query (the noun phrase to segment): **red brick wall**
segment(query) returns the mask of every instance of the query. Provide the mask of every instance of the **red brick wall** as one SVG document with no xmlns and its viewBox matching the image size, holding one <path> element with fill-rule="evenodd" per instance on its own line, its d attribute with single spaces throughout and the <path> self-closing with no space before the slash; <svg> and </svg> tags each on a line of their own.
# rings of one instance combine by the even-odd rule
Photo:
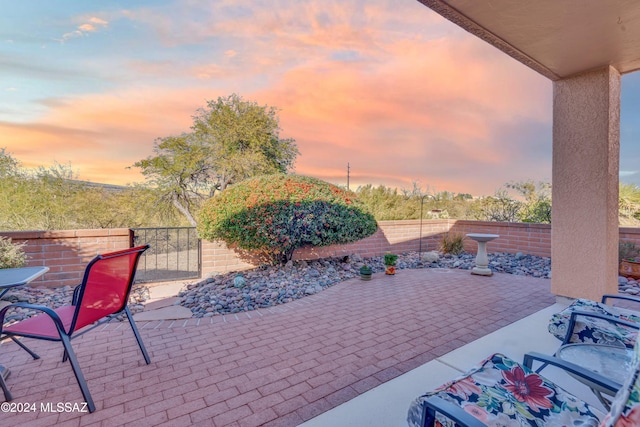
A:
<svg viewBox="0 0 640 427">
<path fill-rule="evenodd" d="M 619 228 L 620 237 L 620 241 L 629 241 L 635 243 L 640 248 L 640 229 L 636 228 Z"/>
<path fill-rule="evenodd" d="M 417 219 L 407 221 L 387 221 L 379 222 L 379 230 L 373 235 L 360 241 L 350 244 L 313 248 L 301 248 L 294 253 L 294 259 L 315 259 L 324 257 L 343 256 L 355 253 L 368 257 L 381 255 L 389 251 L 400 252 L 419 251 L 420 245 L 419 235 L 420 223 Z M 202 241 L 202 273 L 204 277 L 213 272 L 222 272 L 247 269 L 261 263 L 256 259 L 241 255 L 227 248 L 225 243 Z M 422 231 L 422 251 L 436 250 L 441 234 L 449 229 L 449 220 L 432 220 L 423 222 Z"/>
<path fill-rule="evenodd" d="M 129 247 L 131 238 L 129 229 L 99 229 L 89 230 L 14 232 L 0 232 L 4 236 L 10 237 L 16 242 L 27 242 L 25 249 L 29 258 L 28 265 L 47 265 L 50 269 L 46 276 L 33 284 L 38 285 L 55 286 L 74 285 L 80 282 L 87 262 L 97 254 Z M 422 226 L 422 252 L 438 250 L 443 233 L 450 231 L 462 234 L 473 233 L 499 234 L 499 238 L 486 244 L 488 252 L 521 253 L 550 257 L 551 226 L 541 224 L 504 223 L 460 220 L 424 220 Z M 337 245 L 320 248 L 301 248 L 294 255 L 294 259 L 312 259 L 331 256 L 341 256 L 357 253 L 365 257 L 382 255 L 388 251 L 399 253 L 420 250 L 420 222 L 416 220 L 401 221 L 380 221 L 378 231 L 370 237 L 348 245 Z M 260 264 L 257 260 L 228 249 L 224 243 L 202 241 L 202 275 L 206 276 L 213 272 L 223 272 L 247 269 Z M 620 239 L 634 242 L 640 246 L 640 228 L 620 228 Z M 465 250 L 474 253 L 478 245 L 470 239 L 464 239 Z"/>
<path fill-rule="evenodd" d="M 293 259 L 311 259 L 330 256 L 342 256 L 357 253 L 365 257 L 379 256 L 389 251 L 400 253 L 420 250 L 420 220 L 407 220 L 405 221 L 378 221 L 379 228 L 375 234 L 365 239 L 349 244 L 315 248 L 303 248 L 296 251 Z M 441 235 L 449 230 L 448 220 L 432 220 L 422 222 L 422 251 L 436 250 Z"/>
<path fill-rule="evenodd" d="M 202 273 L 203 277 L 212 272 L 220 272 L 235 271 L 247 269 L 254 267 L 248 260 L 244 262 L 235 251 L 229 249 L 224 242 L 216 241 L 210 241 L 202 240 L 201 247 L 201 257 Z"/>
<path fill-rule="evenodd" d="M 451 231 L 462 234 L 475 233 L 498 234 L 499 238 L 487 243 L 487 250 L 489 253 L 498 252 L 515 253 L 520 252 L 538 256 L 547 257 L 551 257 L 551 226 L 547 224 L 511 223 L 487 222 L 480 221 L 450 220 L 451 224 Z M 476 252 L 478 243 L 468 238 L 464 240 L 465 250 L 469 252 Z"/>
<path fill-rule="evenodd" d="M 486 244 L 488 252 L 522 253 L 545 257 L 551 257 L 551 226 L 547 224 L 509 223 L 457 220 L 424 220 L 422 226 L 422 251 L 438 250 L 443 233 L 450 231 L 462 234 L 473 233 L 498 234 L 500 237 Z M 316 248 L 301 248 L 295 252 L 294 259 L 312 259 L 331 256 L 341 256 L 356 253 L 366 257 L 382 255 L 388 251 L 399 253 L 420 250 L 420 220 L 407 220 L 405 221 L 380 221 L 378 231 L 370 237 L 348 245 L 338 245 Z M 223 244 L 203 242 L 203 276 L 215 271 L 220 272 L 238 270 L 249 268 L 253 265 L 250 260 L 242 261 Z M 640 228 L 620 228 L 620 239 L 635 241 L 640 247 Z M 464 242 L 465 251 L 475 253 L 477 249 L 477 242 L 467 238 Z M 205 251 L 205 246 L 215 246 L 215 260 L 209 260 Z"/>
<path fill-rule="evenodd" d="M 18 243 L 26 242 L 24 249 L 28 257 L 27 266 L 46 266 L 50 269 L 43 277 L 33 282 L 35 286 L 43 285 L 50 287 L 54 287 L 79 284 L 82 280 L 83 273 L 87 263 L 98 254 L 130 247 L 130 229 L 96 229 L 94 230 L 37 231 L 0 232 L 0 235 L 11 238 L 13 242 Z"/>
</svg>

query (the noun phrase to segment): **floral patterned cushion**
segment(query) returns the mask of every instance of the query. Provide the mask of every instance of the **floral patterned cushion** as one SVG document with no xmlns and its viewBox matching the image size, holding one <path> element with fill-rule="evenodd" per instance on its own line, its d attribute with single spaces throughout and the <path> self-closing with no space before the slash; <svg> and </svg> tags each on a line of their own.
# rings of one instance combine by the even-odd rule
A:
<svg viewBox="0 0 640 427">
<path fill-rule="evenodd" d="M 501 354 L 495 354 L 484 361 L 463 376 L 448 383 L 435 390 L 417 398 L 410 407 L 407 420 L 410 427 L 422 427 L 421 422 L 424 401 L 434 395 L 460 406 L 464 410 L 491 427 L 581 426 L 586 427 L 597 427 L 600 421 L 590 407 L 534 372 Z M 445 427 L 455 427 L 456 423 L 441 414 L 436 414 L 435 425 Z M 427 420 L 428 427 L 433 420 Z"/>
<path fill-rule="evenodd" d="M 575 343 L 597 343 L 632 348 L 636 340 L 637 330 L 609 322 L 605 320 L 583 317 L 577 317 L 573 335 L 568 342 Z M 629 310 L 611 306 L 586 299 L 577 299 L 567 308 L 551 317 L 548 328 L 550 333 L 564 341 L 571 313 L 575 311 L 592 312 L 606 315 L 632 322 L 640 323 L 640 313 Z"/>
<path fill-rule="evenodd" d="M 624 384 L 615 396 L 611 406 L 611 410 L 601 423 L 600 427 L 635 427 L 640 426 L 640 339 L 634 344 L 634 354 L 629 376 Z"/>
</svg>

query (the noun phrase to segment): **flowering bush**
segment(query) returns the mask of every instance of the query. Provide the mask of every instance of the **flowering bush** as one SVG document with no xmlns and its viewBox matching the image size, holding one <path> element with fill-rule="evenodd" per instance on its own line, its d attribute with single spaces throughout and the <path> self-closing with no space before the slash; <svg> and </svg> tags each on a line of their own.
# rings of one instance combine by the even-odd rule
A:
<svg viewBox="0 0 640 427">
<path fill-rule="evenodd" d="M 250 179 L 233 186 L 206 202 L 199 214 L 198 229 L 201 238 L 212 240 L 221 239 L 231 246 L 235 245 L 241 249 L 258 251 L 267 256 L 275 263 L 290 261 L 295 249 L 304 246 L 323 246 L 353 242 L 373 234 L 377 228 L 376 221 L 363 204 L 358 201 L 355 193 L 314 178 L 294 175 L 276 174 Z"/>
<path fill-rule="evenodd" d="M 25 244 L 14 244 L 11 239 L 0 236 L 0 269 L 9 268 L 16 268 L 24 266 L 26 262 L 26 255 L 22 248 Z"/>
</svg>

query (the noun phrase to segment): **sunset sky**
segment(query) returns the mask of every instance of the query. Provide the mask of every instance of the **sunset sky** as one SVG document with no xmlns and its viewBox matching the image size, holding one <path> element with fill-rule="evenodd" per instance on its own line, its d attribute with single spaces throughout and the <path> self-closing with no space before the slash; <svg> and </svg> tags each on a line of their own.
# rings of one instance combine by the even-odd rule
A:
<svg viewBox="0 0 640 427">
<path fill-rule="evenodd" d="M 551 82 L 432 12 L 415 0 L 262 0 L 247 2 L 236 0 L 139 0 L 106 2 L 28 0 L 4 2 L 0 22 L 0 144 L 26 167 L 69 163 L 82 180 L 121 184 L 143 181 L 138 169 L 126 167 L 152 154 L 154 139 L 189 131 L 193 114 L 209 100 L 236 93 L 248 100 L 280 108 L 281 136 L 295 139 L 301 154 L 296 163 L 296 172 L 345 185 L 347 162 L 351 165 L 351 188 L 366 183 L 410 189 L 414 180 L 428 190 L 491 194 L 508 181 L 551 180 Z M 640 184 L 640 73 L 622 76 L 621 180 Z"/>
</svg>

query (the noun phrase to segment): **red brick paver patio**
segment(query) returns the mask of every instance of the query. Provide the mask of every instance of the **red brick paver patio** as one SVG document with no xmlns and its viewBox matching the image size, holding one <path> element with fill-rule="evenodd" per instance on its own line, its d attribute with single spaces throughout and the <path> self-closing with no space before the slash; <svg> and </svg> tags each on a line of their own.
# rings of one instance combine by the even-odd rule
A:
<svg viewBox="0 0 640 427">
<path fill-rule="evenodd" d="M 1 426 L 171 426 L 294 426 L 441 355 L 554 303 L 547 280 L 500 274 L 489 277 L 471 276 L 468 271 L 400 270 L 395 277 L 375 275 L 372 281 L 349 280 L 313 296 L 270 309 L 204 319 L 138 323 L 153 363 L 146 366 L 127 323 L 111 323 L 74 340 L 73 344 L 97 407 L 93 414 L 42 412 L 41 403 L 82 402 L 82 396 L 68 363 L 61 364 L 62 345 L 30 340 L 29 345 L 43 357 L 36 361 L 10 341 L 0 345 L 0 363 L 13 370 L 7 382 L 17 402 L 35 404 L 35 413 L 0 413 Z"/>
</svg>

